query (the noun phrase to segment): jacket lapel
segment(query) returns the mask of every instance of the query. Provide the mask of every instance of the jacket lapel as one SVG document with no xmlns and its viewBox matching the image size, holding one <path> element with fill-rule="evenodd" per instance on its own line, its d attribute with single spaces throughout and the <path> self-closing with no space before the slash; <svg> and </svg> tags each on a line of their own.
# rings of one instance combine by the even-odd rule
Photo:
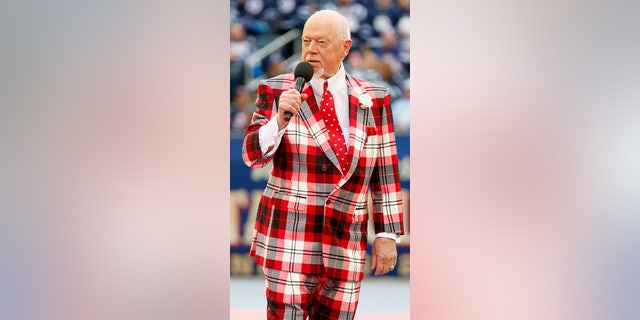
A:
<svg viewBox="0 0 640 320">
<path fill-rule="evenodd" d="M 351 164 L 348 172 L 344 175 L 343 180 L 346 181 L 355 171 L 358 165 L 364 145 L 366 137 L 365 127 L 368 123 L 370 110 L 361 108 L 359 106 L 359 95 L 364 92 L 364 91 L 359 82 L 352 77 L 349 73 L 346 74 L 348 91 L 350 131 L 349 134 L 349 153 L 351 156 Z"/>
<path fill-rule="evenodd" d="M 329 134 L 320 111 L 311 86 L 306 85 L 302 92 L 308 95 L 308 99 L 303 103 L 298 114 L 307 127 L 313 139 L 316 143 L 323 151 L 334 165 L 338 168 L 341 168 L 337 157 L 329 141 Z"/>
<path fill-rule="evenodd" d="M 368 124 L 370 109 L 359 108 L 359 96 L 364 90 L 359 82 L 347 73 L 346 77 L 348 93 L 349 109 L 349 154 L 351 157 L 351 164 L 348 171 L 344 173 L 340 185 L 344 184 L 355 171 L 359 162 L 366 138 L 365 126 L 374 124 Z M 334 165 L 340 170 L 340 165 L 336 155 L 329 142 L 329 133 L 322 118 L 318 104 L 316 100 L 311 86 L 306 85 L 301 92 L 308 95 L 308 99 L 303 104 L 298 114 L 307 127 L 312 137 L 316 143 L 323 151 Z"/>
</svg>

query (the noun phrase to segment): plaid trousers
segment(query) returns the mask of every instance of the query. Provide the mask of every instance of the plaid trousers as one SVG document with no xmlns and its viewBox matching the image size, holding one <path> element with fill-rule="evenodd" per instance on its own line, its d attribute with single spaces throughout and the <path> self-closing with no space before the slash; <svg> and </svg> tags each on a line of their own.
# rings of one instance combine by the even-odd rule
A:
<svg viewBox="0 0 640 320">
<path fill-rule="evenodd" d="M 345 281 L 327 278 L 326 273 L 314 274 L 304 274 L 273 269 L 263 268 L 266 284 L 267 320 L 306 320 L 352 320 L 355 316 L 360 290 L 361 281 Z"/>
</svg>

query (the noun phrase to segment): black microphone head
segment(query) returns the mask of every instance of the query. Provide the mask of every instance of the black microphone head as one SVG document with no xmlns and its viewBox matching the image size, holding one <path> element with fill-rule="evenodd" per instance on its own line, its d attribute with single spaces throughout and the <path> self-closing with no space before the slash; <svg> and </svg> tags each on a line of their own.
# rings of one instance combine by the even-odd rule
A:
<svg viewBox="0 0 640 320">
<path fill-rule="evenodd" d="M 304 78 L 306 82 L 310 81 L 312 79 L 314 72 L 314 70 L 310 63 L 306 62 L 300 62 L 296 67 L 294 71 L 294 75 L 296 78 L 300 77 Z"/>
</svg>

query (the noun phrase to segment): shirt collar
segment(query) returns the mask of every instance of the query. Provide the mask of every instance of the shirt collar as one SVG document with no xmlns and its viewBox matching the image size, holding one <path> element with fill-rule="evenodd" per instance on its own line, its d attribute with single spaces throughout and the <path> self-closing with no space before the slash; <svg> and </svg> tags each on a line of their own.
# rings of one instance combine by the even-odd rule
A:
<svg viewBox="0 0 640 320">
<path fill-rule="evenodd" d="M 327 79 L 328 83 L 328 89 L 332 92 L 337 92 L 346 88 L 346 72 L 343 63 L 341 63 L 339 70 L 331 77 Z M 313 78 L 310 80 L 310 84 L 313 89 L 315 95 L 322 96 L 325 79 L 319 78 Z"/>
</svg>

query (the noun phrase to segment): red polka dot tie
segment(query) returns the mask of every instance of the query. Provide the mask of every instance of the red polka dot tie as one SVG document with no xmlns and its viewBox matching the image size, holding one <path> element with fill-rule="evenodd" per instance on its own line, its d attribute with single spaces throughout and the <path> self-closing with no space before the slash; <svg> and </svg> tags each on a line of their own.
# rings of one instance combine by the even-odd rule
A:
<svg viewBox="0 0 640 320">
<path fill-rule="evenodd" d="M 326 128 L 328 129 L 330 136 L 329 141 L 337 156 L 343 172 L 347 171 L 349 167 L 349 163 L 347 149 L 343 133 L 336 114 L 334 102 L 331 92 L 327 88 L 328 84 L 326 80 L 324 83 L 324 92 L 322 97 L 321 108 L 322 113 Z"/>
</svg>

